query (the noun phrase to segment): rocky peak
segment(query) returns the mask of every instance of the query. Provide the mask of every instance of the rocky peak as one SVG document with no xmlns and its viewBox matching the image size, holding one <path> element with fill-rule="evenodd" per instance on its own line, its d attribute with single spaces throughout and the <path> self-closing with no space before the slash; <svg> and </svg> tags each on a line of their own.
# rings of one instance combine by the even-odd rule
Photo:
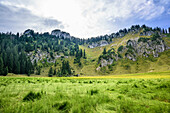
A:
<svg viewBox="0 0 170 113">
<path fill-rule="evenodd" d="M 24 35 L 28 37 L 33 37 L 34 31 L 35 30 L 27 29 L 28 30 L 24 31 Z"/>
<path fill-rule="evenodd" d="M 51 33 L 51 35 L 53 35 L 59 38 L 68 39 L 66 38 L 71 39 L 71 37 L 69 33 L 61 31 L 62 30 L 57 29 L 55 31 L 54 29 Z"/>
</svg>

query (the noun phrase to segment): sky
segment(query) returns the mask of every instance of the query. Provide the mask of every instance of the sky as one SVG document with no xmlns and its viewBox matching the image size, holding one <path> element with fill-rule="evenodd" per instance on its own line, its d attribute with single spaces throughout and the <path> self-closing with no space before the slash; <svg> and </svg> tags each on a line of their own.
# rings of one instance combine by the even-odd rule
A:
<svg viewBox="0 0 170 113">
<path fill-rule="evenodd" d="M 0 32 L 11 32 L 15 33 L 18 32 L 23 33 L 27 29 L 32 29 L 36 32 L 47 32 L 51 33 L 52 30 L 57 29 L 68 32 L 73 36 L 81 38 L 88 38 L 108 34 L 119 31 L 121 29 L 128 28 L 132 25 L 136 25 L 137 24 L 142 25 L 144 24 L 151 27 L 157 27 L 166 28 L 170 27 L 170 0 L 0 0 Z"/>
</svg>

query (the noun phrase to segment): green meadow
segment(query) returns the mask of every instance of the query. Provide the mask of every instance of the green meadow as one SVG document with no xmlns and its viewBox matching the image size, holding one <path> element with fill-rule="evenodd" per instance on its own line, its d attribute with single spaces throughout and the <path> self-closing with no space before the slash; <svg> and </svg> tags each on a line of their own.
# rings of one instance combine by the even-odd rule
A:
<svg viewBox="0 0 170 113">
<path fill-rule="evenodd" d="M 170 113 L 170 78 L 163 75 L 159 77 L 155 78 L 155 74 L 151 73 L 143 76 L 139 74 L 140 78 L 136 78 L 133 76 L 127 78 L 123 76 L 119 78 L 105 77 L 92 77 L 94 78 L 86 77 L 74 77 L 60 78 L 54 77 L 50 78 L 46 77 L 0 77 L 0 113 L 95 113 L 93 112 L 102 113 L 140 113 L 138 112 L 145 113 L 147 112 L 152 113 Z M 169 76 L 169 73 L 166 75 Z"/>
</svg>

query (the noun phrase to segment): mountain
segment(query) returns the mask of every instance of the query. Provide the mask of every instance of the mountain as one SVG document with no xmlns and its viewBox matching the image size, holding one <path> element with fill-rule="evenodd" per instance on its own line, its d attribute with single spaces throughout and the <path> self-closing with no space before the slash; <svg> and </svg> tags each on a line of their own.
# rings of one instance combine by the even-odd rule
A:
<svg viewBox="0 0 170 113">
<path fill-rule="evenodd" d="M 166 71 L 170 69 L 170 62 L 169 58 L 170 54 L 170 34 L 166 30 L 159 28 L 152 28 L 144 25 L 140 26 L 138 25 L 134 25 L 127 29 L 119 30 L 118 32 L 108 35 L 93 37 L 86 39 L 81 39 L 70 35 L 69 33 L 56 29 L 49 33 L 48 32 L 42 33 L 35 32 L 31 29 L 26 30 L 23 34 L 0 33 L 0 75 L 6 75 L 7 72 L 17 74 L 25 74 L 33 76 L 37 75 L 40 76 L 60 76 L 83 75 L 94 75 L 115 74 L 136 73 L 156 71 Z"/>
</svg>

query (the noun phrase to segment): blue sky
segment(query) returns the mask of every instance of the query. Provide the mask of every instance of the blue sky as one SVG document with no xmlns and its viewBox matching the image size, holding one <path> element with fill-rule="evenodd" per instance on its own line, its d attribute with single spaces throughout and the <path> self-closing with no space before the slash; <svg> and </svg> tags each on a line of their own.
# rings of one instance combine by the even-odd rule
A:
<svg viewBox="0 0 170 113">
<path fill-rule="evenodd" d="M 14 33 L 18 32 L 22 33 L 27 29 L 33 29 L 37 32 L 50 32 L 54 29 L 60 29 L 64 31 L 68 32 L 73 36 L 81 38 L 86 38 L 113 33 L 121 29 L 130 27 L 131 25 L 140 24 L 140 25 L 145 24 L 151 27 L 157 27 L 166 28 L 170 27 L 170 0 L 0 0 L 0 32 L 5 32 L 10 31 Z"/>
</svg>

